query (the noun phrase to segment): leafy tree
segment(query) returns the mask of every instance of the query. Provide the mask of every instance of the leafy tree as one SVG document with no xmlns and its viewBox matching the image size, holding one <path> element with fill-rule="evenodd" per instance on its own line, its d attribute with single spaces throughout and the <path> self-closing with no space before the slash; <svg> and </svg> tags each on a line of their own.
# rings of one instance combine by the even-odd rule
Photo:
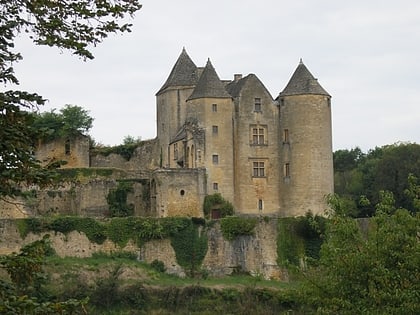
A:
<svg viewBox="0 0 420 315">
<path fill-rule="evenodd" d="M 0 266 L 6 270 L 10 277 L 12 283 L 0 280 L 0 314 L 46 314 L 86 314 L 84 306 L 88 300 L 79 301 L 75 300 L 70 300 L 62 302 L 58 301 L 43 301 L 40 297 L 40 293 L 44 291 L 42 285 L 45 279 L 43 268 L 45 257 L 51 250 L 48 235 L 42 239 L 29 244 L 23 247 L 19 253 L 0 257 Z"/>
<path fill-rule="evenodd" d="M 377 212 L 371 220 L 370 228 L 366 236 L 362 233 L 356 220 L 348 217 L 343 209 L 333 212 L 327 225 L 326 240 L 322 246 L 319 266 L 311 270 L 306 274 L 307 278 L 304 295 L 306 301 L 314 313 L 325 314 L 420 314 L 420 244 L 419 240 L 420 230 L 420 216 L 410 214 L 406 209 L 397 209 L 391 192 L 382 192 L 380 202 L 376 205 Z"/>
<path fill-rule="evenodd" d="M 2 1 L 0 5 L 0 83 L 5 86 L 5 90 L 0 92 L 0 198 L 19 195 L 21 191 L 17 188 L 20 183 L 44 183 L 50 180 L 49 174 L 44 172 L 38 165 L 32 154 L 32 138 L 36 134 L 34 129 L 31 125 L 31 118 L 26 111 L 32 111 L 45 103 L 45 99 L 38 94 L 24 91 L 15 90 L 14 86 L 20 83 L 14 72 L 14 64 L 22 59 L 22 55 L 14 50 L 15 39 L 21 34 L 28 34 L 35 44 L 40 45 L 54 46 L 63 50 L 67 50 L 84 59 L 92 59 L 93 55 L 89 48 L 100 43 L 111 33 L 119 33 L 130 32 L 131 24 L 127 23 L 127 16 L 131 16 L 142 7 L 137 0 L 119 0 L 109 1 L 81 0 L 77 1 L 67 0 L 15 0 L 13 1 Z"/>
<path fill-rule="evenodd" d="M 88 111 L 79 106 L 66 104 L 64 108 L 60 109 L 59 113 L 55 112 L 56 108 L 50 111 L 39 114 L 34 114 L 33 128 L 39 131 L 39 137 L 48 140 L 52 140 L 58 138 L 69 137 L 73 137 L 81 134 L 85 134 L 92 128 L 93 118 L 90 116 Z"/>
</svg>

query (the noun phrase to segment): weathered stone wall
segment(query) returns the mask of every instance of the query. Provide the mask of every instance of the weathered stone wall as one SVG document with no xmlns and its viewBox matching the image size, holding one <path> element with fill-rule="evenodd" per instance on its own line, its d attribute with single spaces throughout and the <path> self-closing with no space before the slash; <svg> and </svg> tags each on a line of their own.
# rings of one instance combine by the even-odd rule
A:
<svg viewBox="0 0 420 315">
<path fill-rule="evenodd" d="M 117 168 L 124 170 L 146 171 L 155 169 L 159 167 L 160 161 L 160 149 L 157 139 L 152 139 L 150 140 L 142 141 L 139 145 L 134 151 L 130 159 L 128 160 L 119 154 L 113 153 L 108 155 L 104 155 L 100 153 L 92 153 L 90 163 L 91 167 L 95 167 L 106 168 L 106 167 Z"/>
<path fill-rule="evenodd" d="M 206 231 L 208 238 L 208 250 L 201 268 L 208 270 L 211 275 L 220 276 L 231 274 L 234 270 L 238 270 L 271 279 L 285 280 L 287 275 L 282 273 L 276 262 L 277 258 L 276 244 L 277 236 L 277 220 L 272 220 L 268 222 L 260 221 L 256 228 L 254 236 L 242 236 L 233 241 L 227 241 L 223 237 L 218 223 Z M 100 245 L 90 242 L 84 234 L 75 231 L 65 235 L 53 232 L 49 233 L 53 247 L 58 255 L 62 257 L 68 256 L 75 257 L 89 257 L 96 252 L 129 251 L 137 254 L 140 260 L 149 263 L 156 259 L 163 261 L 168 272 L 180 275 L 186 275 L 177 263 L 175 253 L 168 239 L 149 241 L 140 248 L 130 242 L 122 249 L 109 240 Z M 30 233 L 24 240 L 20 236 L 14 220 L 0 220 L 0 254 L 8 254 L 19 251 L 22 246 L 41 238 L 47 233 L 37 235 Z"/>
<path fill-rule="evenodd" d="M 151 192 L 152 196 L 152 208 L 156 208 L 156 217 L 178 216 L 203 217 L 202 207 L 206 193 L 205 188 L 205 184 L 206 178 L 205 169 L 159 169 L 154 172 L 153 176 Z"/>
<path fill-rule="evenodd" d="M 68 162 L 60 167 L 62 168 L 89 167 L 89 138 L 83 135 L 79 135 L 68 139 L 62 138 L 46 142 L 40 140 L 36 148 L 35 153 L 36 159 L 40 161 L 43 166 L 50 164 L 51 162 L 64 161 Z"/>
</svg>

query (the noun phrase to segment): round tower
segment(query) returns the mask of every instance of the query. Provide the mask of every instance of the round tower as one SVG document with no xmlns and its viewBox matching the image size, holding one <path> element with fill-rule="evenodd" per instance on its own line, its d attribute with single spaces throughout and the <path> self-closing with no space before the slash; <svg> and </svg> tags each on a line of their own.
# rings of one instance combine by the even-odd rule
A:
<svg viewBox="0 0 420 315">
<path fill-rule="evenodd" d="M 297 216 L 304 215 L 309 211 L 315 214 L 323 214 L 327 207 L 325 197 L 333 192 L 332 128 L 331 117 L 331 97 L 322 87 L 305 66 L 301 60 L 285 89 L 280 94 L 278 98 L 280 113 L 280 119 L 279 130 L 281 142 L 280 149 L 280 161 L 281 173 L 280 184 L 281 216 Z"/>
</svg>

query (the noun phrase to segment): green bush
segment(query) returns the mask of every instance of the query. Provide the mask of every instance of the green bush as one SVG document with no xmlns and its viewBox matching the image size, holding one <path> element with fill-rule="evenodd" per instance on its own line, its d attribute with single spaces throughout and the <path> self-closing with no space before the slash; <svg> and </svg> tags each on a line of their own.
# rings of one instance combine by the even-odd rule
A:
<svg viewBox="0 0 420 315">
<path fill-rule="evenodd" d="M 216 208 L 219 209 L 221 217 L 223 218 L 224 217 L 229 216 L 234 214 L 234 208 L 232 204 L 228 201 L 223 198 L 220 193 L 216 193 L 211 195 L 207 195 L 204 200 L 203 207 L 203 211 L 206 218 L 210 218 L 211 212 L 211 210 Z"/>
<path fill-rule="evenodd" d="M 254 235 L 254 229 L 257 223 L 258 222 L 256 218 L 248 218 L 242 217 L 231 216 L 220 219 L 223 237 L 228 240 L 232 240 L 239 236 L 248 235 Z"/>
<path fill-rule="evenodd" d="M 119 181 L 116 189 L 111 189 L 108 194 L 106 199 L 109 206 L 110 213 L 111 217 L 126 217 L 134 215 L 134 204 L 127 204 L 127 200 L 128 194 L 133 192 L 133 183 L 126 181 Z"/>
<path fill-rule="evenodd" d="M 154 260 L 150 263 L 150 266 L 155 270 L 159 272 L 164 273 L 166 270 L 165 264 L 161 261 L 157 259 L 156 259 Z"/>
</svg>

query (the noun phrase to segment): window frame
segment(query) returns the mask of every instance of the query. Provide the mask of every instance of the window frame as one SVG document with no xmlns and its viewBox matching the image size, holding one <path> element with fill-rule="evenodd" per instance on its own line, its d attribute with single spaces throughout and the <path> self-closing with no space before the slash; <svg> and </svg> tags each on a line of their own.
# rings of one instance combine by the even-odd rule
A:
<svg viewBox="0 0 420 315">
<path fill-rule="evenodd" d="M 252 177 L 255 178 L 263 178 L 267 177 L 266 170 L 266 166 L 265 161 L 258 160 L 254 160 L 253 162 L 252 160 Z"/>
<path fill-rule="evenodd" d="M 254 112 L 262 112 L 262 105 L 261 98 L 257 97 L 255 98 L 254 99 Z"/>
</svg>

